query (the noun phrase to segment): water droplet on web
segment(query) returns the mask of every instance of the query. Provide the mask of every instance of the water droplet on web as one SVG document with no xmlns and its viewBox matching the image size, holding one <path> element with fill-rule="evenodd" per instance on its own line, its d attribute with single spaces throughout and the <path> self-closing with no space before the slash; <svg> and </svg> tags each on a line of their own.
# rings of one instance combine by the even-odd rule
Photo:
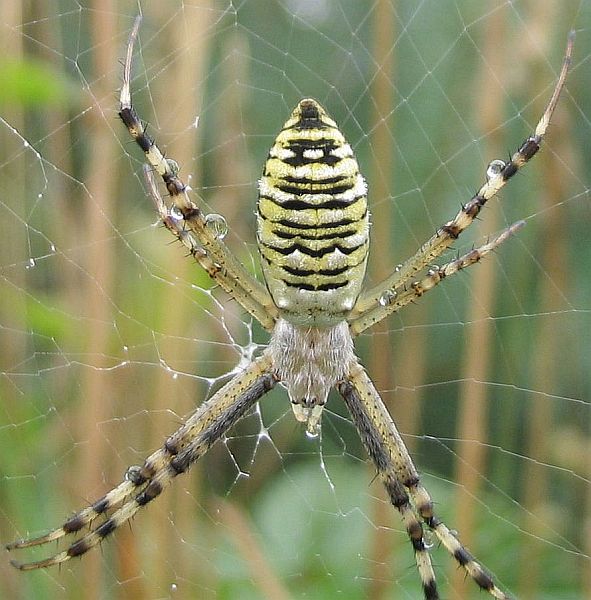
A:
<svg viewBox="0 0 591 600">
<path fill-rule="evenodd" d="M 169 212 L 170 217 L 177 221 L 182 221 L 184 218 L 182 213 L 179 208 L 175 205 L 171 205 Z"/>
<path fill-rule="evenodd" d="M 425 548 L 425 549 L 429 550 L 434 547 L 435 543 L 435 536 L 431 530 L 428 529 L 423 532 L 423 540 Z"/>
<path fill-rule="evenodd" d="M 177 380 L 178 378 L 178 373 L 174 373 L 172 376 L 173 381 L 174 380 Z"/>
<path fill-rule="evenodd" d="M 26 269 L 30 269 L 35 267 L 36 265 L 35 259 L 33 258 L 29 258 L 28 263 L 26 266 Z"/>
<path fill-rule="evenodd" d="M 206 226 L 212 230 L 216 239 L 222 240 L 226 235 L 228 231 L 228 226 L 225 218 L 221 215 L 215 213 L 211 213 L 205 217 Z"/>
<path fill-rule="evenodd" d="M 319 434 L 319 431 L 317 430 L 311 431 L 308 429 L 306 429 L 306 437 L 309 439 L 314 439 L 318 438 Z"/>
<path fill-rule="evenodd" d="M 402 268 L 403 265 L 401 264 L 397 264 L 395 268 L 395 272 L 400 272 Z"/>
<path fill-rule="evenodd" d="M 486 173 L 487 179 L 489 180 L 496 176 L 500 174 L 505 167 L 506 166 L 504 161 L 497 159 L 489 163 Z"/>
<path fill-rule="evenodd" d="M 386 291 L 382 293 L 378 300 L 379 304 L 384 307 L 390 305 L 392 302 L 397 296 L 398 295 L 396 291 L 392 290 L 386 290 Z"/>
<path fill-rule="evenodd" d="M 177 590 L 177 584 L 175 583 L 171 583 L 170 587 L 170 591 L 172 592 L 176 592 Z"/>
<path fill-rule="evenodd" d="M 133 465 L 128 468 L 125 473 L 124 478 L 125 480 L 138 485 L 143 481 L 143 477 L 141 475 L 141 466 Z"/>
<path fill-rule="evenodd" d="M 179 165 L 175 160 L 171 159 L 165 159 L 168 166 L 173 176 L 177 175 L 180 169 Z"/>
</svg>

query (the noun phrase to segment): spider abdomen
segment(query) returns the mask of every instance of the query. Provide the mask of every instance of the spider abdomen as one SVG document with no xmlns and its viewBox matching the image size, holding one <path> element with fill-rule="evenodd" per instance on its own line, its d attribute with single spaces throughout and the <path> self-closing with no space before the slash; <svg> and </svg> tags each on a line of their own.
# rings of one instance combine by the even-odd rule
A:
<svg viewBox="0 0 591 600">
<path fill-rule="evenodd" d="M 367 187 L 353 152 L 335 123 L 315 100 L 305 99 L 299 103 L 277 137 L 271 149 L 259 184 L 258 225 L 257 235 L 266 282 L 275 303 L 289 321 L 302 324 L 330 325 L 339 321 L 352 307 L 359 293 L 366 266 L 369 235 L 369 214 L 367 206 Z"/>
</svg>

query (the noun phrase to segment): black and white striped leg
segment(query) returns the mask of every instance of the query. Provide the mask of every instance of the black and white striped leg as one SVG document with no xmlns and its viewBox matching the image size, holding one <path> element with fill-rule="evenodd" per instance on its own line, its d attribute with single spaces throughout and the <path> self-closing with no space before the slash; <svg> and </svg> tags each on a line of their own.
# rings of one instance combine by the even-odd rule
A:
<svg viewBox="0 0 591 600">
<path fill-rule="evenodd" d="M 471 225 L 489 200 L 496 196 L 509 180 L 537 154 L 545 137 L 550 122 L 565 84 L 572 57 L 574 42 L 574 32 L 570 32 L 568 39 L 565 55 L 559 76 L 551 97 L 532 135 L 525 139 L 508 161 L 494 160 L 489 164 L 486 174 L 486 180 L 477 192 L 462 208 L 453 219 L 442 225 L 428 241 L 422 245 L 416 253 L 402 264 L 388 277 L 360 295 L 349 317 L 349 321 L 357 321 L 358 332 L 381 320 L 394 311 L 396 307 L 380 302 L 385 292 L 402 287 L 416 273 L 427 267 L 450 247 L 463 231 Z M 367 312 L 372 312 L 372 319 L 366 318 Z"/>
<path fill-rule="evenodd" d="M 418 473 L 395 425 L 372 382 L 360 365 L 356 364 L 352 367 L 346 380 L 340 383 L 338 387 L 366 449 L 375 466 L 393 505 L 400 512 L 415 553 L 415 557 L 422 584 L 424 597 L 431 600 L 439 598 L 434 571 L 425 541 L 423 527 L 427 526 L 433 531 L 441 543 L 479 587 L 498 600 L 510 600 L 508 596 L 497 587 L 489 573 L 480 565 L 449 529 L 434 513 L 431 497 L 421 484 Z"/>
<path fill-rule="evenodd" d="M 159 496 L 165 487 L 178 475 L 188 470 L 191 465 L 208 451 L 250 408 L 259 399 L 275 385 L 276 379 L 272 373 L 270 359 L 262 357 L 236 376 L 196 410 L 177 431 L 167 438 L 162 447 L 147 458 L 142 466 L 130 467 L 127 471 L 124 481 L 90 506 L 76 513 L 61 526 L 40 537 L 18 540 L 7 545 L 7 550 L 12 550 L 47 544 L 71 534 L 77 534 L 87 527 L 91 529 L 71 543 L 65 550 L 42 560 L 27 562 L 11 561 L 14 566 L 22 571 L 44 568 L 63 563 L 90 550 L 132 517 L 142 508 Z M 100 521 L 97 525 L 92 524 L 94 520 Z"/>
</svg>

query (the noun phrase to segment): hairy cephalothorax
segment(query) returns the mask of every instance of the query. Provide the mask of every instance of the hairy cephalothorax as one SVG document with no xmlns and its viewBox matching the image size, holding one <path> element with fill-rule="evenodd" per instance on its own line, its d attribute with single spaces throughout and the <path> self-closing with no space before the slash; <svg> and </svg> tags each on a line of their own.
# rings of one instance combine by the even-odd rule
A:
<svg viewBox="0 0 591 600">
<path fill-rule="evenodd" d="M 266 286 L 257 281 L 230 252 L 223 241 L 224 221 L 220 215 L 206 215 L 178 176 L 178 165 L 165 157 L 145 130 L 131 103 L 130 81 L 133 46 L 140 25 L 137 19 L 129 39 L 120 99 L 120 117 L 148 160 L 144 170 L 151 195 L 164 225 L 185 245 L 200 267 L 272 335 L 266 350 L 197 409 L 142 465 L 129 467 L 122 482 L 94 503 L 79 511 L 59 527 L 40 537 L 18 540 L 8 545 L 9 550 L 47 544 L 71 534 L 76 538 L 65 549 L 48 558 L 33 562 L 12 562 L 15 567 L 25 571 L 60 564 L 93 548 L 162 492 L 168 483 L 206 453 L 265 393 L 280 381 L 287 389 L 296 418 L 306 424 L 309 435 L 317 434 L 329 390 L 339 391 L 393 506 L 399 511 L 414 552 L 424 595 L 428 599 L 440 598 L 424 529 L 428 529 L 481 589 L 498 599 L 509 598 L 434 512 L 432 502 L 393 421 L 372 382 L 354 355 L 353 337 L 422 296 L 446 278 L 479 261 L 521 227 L 521 221 L 510 226 L 487 243 L 437 268 L 433 263 L 476 218 L 482 208 L 539 150 L 566 79 L 575 37 L 570 35 L 566 55 L 554 92 L 533 134 L 529 136 L 507 162 L 495 159 L 488 166 L 485 183 L 451 220 L 440 226 L 410 259 L 395 268 L 390 276 L 365 291 L 362 287 L 369 246 L 369 217 L 366 185 L 352 150 L 335 123 L 314 99 L 300 100 L 271 147 L 259 185 L 257 212 L 257 238 Z M 170 197 L 168 205 L 161 197 L 153 175 L 160 176 Z"/>
<path fill-rule="evenodd" d="M 344 320 L 336 325 L 322 328 L 316 327 L 296 326 L 283 319 L 278 319 L 266 352 L 273 362 L 274 371 L 287 390 L 295 416 L 298 421 L 307 423 L 307 434 L 314 435 L 318 432 L 322 411 L 327 399 L 329 391 L 339 382 L 343 380 L 357 360 L 354 353 L 353 341 L 347 324 Z"/>
</svg>

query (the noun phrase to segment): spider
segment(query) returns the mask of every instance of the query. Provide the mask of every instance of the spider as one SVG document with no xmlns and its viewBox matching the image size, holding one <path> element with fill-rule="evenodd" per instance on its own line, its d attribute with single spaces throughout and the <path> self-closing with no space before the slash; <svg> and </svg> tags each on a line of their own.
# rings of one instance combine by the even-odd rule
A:
<svg viewBox="0 0 591 600">
<path fill-rule="evenodd" d="M 229 251 L 222 238 L 221 215 L 205 215 L 178 175 L 178 164 L 164 156 L 132 107 L 130 86 L 133 49 L 141 22 L 137 17 L 128 42 L 120 100 L 120 118 L 146 156 L 144 170 L 149 190 L 163 224 L 177 237 L 209 276 L 272 335 L 266 349 L 190 416 L 141 466 L 129 466 L 122 483 L 45 535 L 8 544 L 9 550 L 47 544 L 70 534 L 78 537 L 64 550 L 39 562 L 11 562 L 17 569 L 28 570 L 57 565 L 88 552 L 158 496 L 171 481 L 204 455 L 263 395 L 280 382 L 286 388 L 296 420 L 305 423 L 308 434 L 317 435 L 329 390 L 337 388 L 393 505 L 400 514 L 412 546 L 424 595 L 428 599 L 440 598 L 424 532 L 428 528 L 478 586 L 497 599 L 509 598 L 438 516 L 401 437 L 376 388 L 355 355 L 352 338 L 423 295 L 447 278 L 481 260 L 521 227 L 523 222 L 514 223 L 485 244 L 441 266 L 430 266 L 476 218 L 484 205 L 538 152 L 565 83 L 574 45 L 574 33 L 569 34 L 565 58 L 552 96 L 534 132 L 506 162 L 495 160 L 488 165 L 485 183 L 451 220 L 442 225 L 416 253 L 379 284 L 362 291 L 368 253 L 370 226 L 366 183 L 353 152 L 336 124 L 315 99 L 303 99 L 296 106 L 272 145 L 259 184 L 257 211 L 257 239 L 265 283 L 258 282 Z M 161 196 L 152 172 L 159 174 L 171 198 L 168 205 Z"/>
</svg>

